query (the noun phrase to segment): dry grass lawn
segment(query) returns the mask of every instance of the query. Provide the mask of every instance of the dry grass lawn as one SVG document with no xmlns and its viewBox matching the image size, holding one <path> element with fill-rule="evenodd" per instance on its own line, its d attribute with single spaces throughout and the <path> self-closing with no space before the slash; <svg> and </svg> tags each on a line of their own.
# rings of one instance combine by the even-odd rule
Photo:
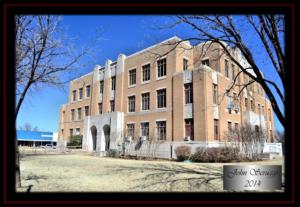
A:
<svg viewBox="0 0 300 207">
<path fill-rule="evenodd" d="M 125 192 L 137 192 L 141 191 L 146 192 L 152 192 L 156 191 L 165 192 L 175 191 L 182 192 L 213 191 L 223 191 L 222 170 L 224 164 L 218 163 L 188 163 L 165 161 L 153 161 L 131 160 L 112 158 L 97 157 L 85 154 L 69 154 L 65 155 L 33 155 L 21 157 L 21 170 L 22 188 L 16 190 L 23 192 L 30 189 L 30 192 Z M 278 160 L 274 160 L 254 163 L 250 164 L 282 164 L 282 159 Z M 229 163 L 232 164 L 247 164 L 245 163 Z"/>
</svg>

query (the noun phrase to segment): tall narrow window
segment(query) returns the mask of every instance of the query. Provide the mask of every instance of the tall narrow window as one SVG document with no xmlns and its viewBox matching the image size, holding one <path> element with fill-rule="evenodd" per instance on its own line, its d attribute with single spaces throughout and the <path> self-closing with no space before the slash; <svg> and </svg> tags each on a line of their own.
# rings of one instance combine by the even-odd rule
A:
<svg viewBox="0 0 300 207">
<path fill-rule="evenodd" d="M 230 135 L 232 132 L 232 122 L 228 122 L 228 134 Z"/>
<path fill-rule="evenodd" d="M 271 109 L 268 109 L 269 117 L 269 121 L 271 121 Z"/>
<path fill-rule="evenodd" d="M 150 93 L 149 92 L 147 93 L 143 93 L 142 96 L 142 110 L 149 110 L 150 108 Z"/>
<path fill-rule="evenodd" d="M 258 106 L 258 113 L 261 114 L 261 108 L 259 103 Z"/>
<path fill-rule="evenodd" d="M 185 137 L 190 137 L 191 140 L 194 140 L 194 126 L 193 119 L 185 119 Z"/>
<path fill-rule="evenodd" d="M 229 75 L 228 62 L 228 60 L 225 60 L 225 75 L 228 79 Z"/>
<path fill-rule="evenodd" d="M 89 106 L 85 106 L 85 116 L 89 116 Z"/>
<path fill-rule="evenodd" d="M 79 121 L 80 119 L 81 121 L 81 108 L 79 108 L 77 109 L 78 115 L 79 116 L 77 116 Z"/>
<path fill-rule="evenodd" d="M 213 84 L 213 103 L 216 104 L 218 103 L 218 96 L 217 85 L 215 84 Z"/>
<path fill-rule="evenodd" d="M 148 140 L 149 136 L 149 122 L 143 122 L 145 123 L 141 123 L 141 136 L 146 136 Z"/>
<path fill-rule="evenodd" d="M 166 106 L 166 89 L 160 89 L 162 90 L 157 90 L 157 108 L 165 108 Z"/>
<path fill-rule="evenodd" d="M 218 119 L 214 119 L 214 138 L 215 140 L 219 140 L 219 120 Z"/>
<path fill-rule="evenodd" d="M 135 96 L 132 96 L 128 97 L 128 111 L 131 112 L 135 112 Z"/>
<path fill-rule="evenodd" d="M 90 97 L 90 85 L 89 85 L 87 86 L 86 87 L 86 97 Z"/>
<path fill-rule="evenodd" d="M 158 78 L 161 77 L 166 76 L 166 58 L 162 59 L 157 61 L 157 67 L 158 71 L 157 72 Z"/>
<path fill-rule="evenodd" d="M 72 97 L 73 101 L 76 101 L 76 90 L 73 90 L 72 92 L 72 96 L 73 98 Z"/>
<path fill-rule="evenodd" d="M 72 121 L 75 120 L 75 110 L 73 109 L 71 109 L 71 119 Z"/>
<path fill-rule="evenodd" d="M 148 65 L 144 65 L 142 68 L 142 80 L 143 82 L 151 80 L 150 79 L 150 64 L 146 64 Z"/>
<path fill-rule="evenodd" d="M 98 103 L 98 110 L 99 114 L 102 114 L 102 103 Z"/>
<path fill-rule="evenodd" d="M 80 128 L 76 128 L 75 134 L 78 135 L 80 135 Z"/>
<path fill-rule="evenodd" d="M 134 124 L 127 124 L 127 136 L 130 137 L 134 138 Z"/>
<path fill-rule="evenodd" d="M 103 94 L 104 86 L 104 81 L 102 81 L 104 80 L 100 81 L 100 94 Z"/>
<path fill-rule="evenodd" d="M 261 111 L 264 116 L 265 114 L 264 106 L 261 106 Z"/>
<path fill-rule="evenodd" d="M 73 129 L 69 129 L 70 133 L 70 137 L 74 136 L 73 135 Z"/>
<path fill-rule="evenodd" d="M 158 140 L 166 140 L 166 121 L 158 121 L 157 123 L 156 121 L 157 129 L 157 136 Z"/>
<path fill-rule="evenodd" d="M 115 108 L 115 104 L 114 100 L 111 100 L 110 103 L 110 108 L 111 110 L 109 111 L 114 112 Z"/>
<path fill-rule="evenodd" d="M 183 60 L 183 71 L 186 71 L 188 68 L 188 61 L 185 57 Z"/>
<path fill-rule="evenodd" d="M 248 100 L 249 99 L 245 98 L 245 109 L 248 110 Z"/>
<path fill-rule="evenodd" d="M 237 133 L 239 129 L 239 124 L 237 123 L 235 123 L 235 128 L 234 129 Z"/>
<path fill-rule="evenodd" d="M 235 78 L 235 66 L 236 65 L 232 64 L 232 78 L 233 82 Z"/>
<path fill-rule="evenodd" d="M 136 69 L 133 69 L 129 71 L 129 85 L 135 85 L 136 83 Z"/>
<path fill-rule="evenodd" d="M 206 59 L 201 61 L 202 63 L 202 65 L 210 66 L 209 59 Z"/>
<path fill-rule="evenodd" d="M 254 112 L 255 110 L 254 101 L 252 100 L 250 100 L 250 106 L 252 111 Z"/>
<path fill-rule="evenodd" d="M 185 104 L 188 104 L 193 103 L 193 92 L 192 83 L 187 83 L 189 84 L 184 84 L 185 96 Z"/>
<path fill-rule="evenodd" d="M 116 77 L 115 76 L 111 78 L 111 90 L 115 90 L 116 86 Z"/>
<path fill-rule="evenodd" d="M 82 99 L 83 97 L 83 88 L 79 88 L 79 99 Z"/>
</svg>

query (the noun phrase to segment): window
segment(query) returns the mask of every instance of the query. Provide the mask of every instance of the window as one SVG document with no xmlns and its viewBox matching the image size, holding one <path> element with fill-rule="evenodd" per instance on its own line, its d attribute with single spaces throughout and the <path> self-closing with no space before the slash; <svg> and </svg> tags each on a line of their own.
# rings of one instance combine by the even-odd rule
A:
<svg viewBox="0 0 300 207">
<path fill-rule="evenodd" d="M 150 79 L 150 64 L 148 64 L 143 66 L 142 67 L 142 80 L 143 82 L 151 80 Z"/>
<path fill-rule="evenodd" d="M 271 129 L 270 131 L 270 137 L 272 144 L 274 142 L 273 133 Z"/>
<path fill-rule="evenodd" d="M 258 106 L 258 113 L 261 114 L 261 108 L 259 103 Z"/>
<path fill-rule="evenodd" d="M 86 87 L 86 97 L 90 97 L 90 85 L 89 85 L 87 86 Z"/>
<path fill-rule="evenodd" d="M 80 128 L 76 128 L 75 134 L 78 135 L 80 135 Z"/>
<path fill-rule="evenodd" d="M 76 101 L 76 90 L 73 90 L 72 93 L 72 98 L 73 96 L 72 100 L 75 101 Z"/>
<path fill-rule="evenodd" d="M 185 104 L 188 104 L 193 103 L 193 92 L 192 83 L 187 83 L 189 84 L 184 84 L 185 96 Z"/>
<path fill-rule="evenodd" d="M 103 94 L 104 86 L 104 81 L 100 81 L 100 94 Z"/>
<path fill-rule="evenodd" d="M 102 114 L 102 103 L 98 103 L 98 110 L 99 114 Z"/>
<path fill-rule="evenodd" d="M 136 69 L 133 69 L 129 71 L 129 85 L 132 86 L 130 85 L 135 85 L 136 83 Z"/>
<path fill-rule="evenodd" d="M 116 84 L 116 77 L 115 76 L 111 78 L 111 90 L 115 90 Z"/>
<path fill-rule="evenodd" d="M 255 111 L 254 101 L 252 100 L 250 100 L 250 106 L 252 111 Z"/>
<path fill-rule="evenodd" d="M 147 93 L 143 93 L 142 96 L 142 110 L 149 110 L 150 108 L 150 93 L 149 92 Z"/>
<path fill-rule="evenodd" d="M 157 129 L 157 136 L 158 140 L 166 140 L 166 121 L 158 121 L 157 123 L 156 121 Z"/>
<path fill-rule="evenodd" d="M 89 106 L 85 106 L 85 116 L 89 116 Z"/>
<path fill-rule="evenodd" d="M 202 65 L 210 66 L 208 65 L 211 65 L 209 63 L 209 59 L 204 59 L 206 60 L 202 60 Z"/>
<path fill-rule="evenodd" d="M 219 140 L 219 120 L 218 119 L 214 119 L 214 138 L 215 140 Z"/>
<path fill-rule="evenodd" d="M 149 136 L 149 123 L 147 122 L 143 123 L 141 123 L 141 136 L 146 136 L 148 140 Z"/>
<path fill-rule="evenodd" d="M 165 108 L 166 106 L 166 89 L 160 89 L 162 90 L 157 90 L 157 108 Z"/>
<path fill-rule="evenodd" d="M 114 112 L 115 108 L 115 104 L 114 100 L 111 100 L 110 103 L 110 111 L 113 112 Z"/>
<path fill-rule="evenodd" d="M 77 116 L 78 120 L 81 120 L 81 108 L 79 108 L 77 109 L 78 115 Z"/>
<path fill-rule="evenodd" d="M 75 110 L 73 108 L 71 111 L 71 120 L 73 121 L 75 118 Z"/>
<path fill-rule="evenodd" d="M 73 129 L 69 129 L 70 135 L 71 138 L 73 135 Z"/>
<path fill-rule="evenodd" d="M 213 103 L 216 104 L 217 104 L 218 100 L 218 96 L 217 85 L 215 84 L 213 84 Z"/>
<path fill-rule="evenodd" d="M 265 114 L 264 107 L 265 106 L 261 106 L 261 110 L 263 115 Z"/>
<path fill-rule="evenodd" d="M 235 66 L 236 65 L 232 64 L 232 78 L 233 82 L 235 78 Z"/>
<path fill-rule="evenodd" d="M 83 97 L 83 88 L 79 88 L 79 99 L 82 99 Z"/>
<path fill-rule="evenodd" d="M 188 68 L 188 61 L 185 57 L 183 60 L 183 71 L 186 71 Z"/>
<path fill-rule="evenodd" d="M 239 124 L 237 123 L 235 123 L 235 129 L 234 129 L 237 133 L 239 129 Z"/>
<path fill-rule="evenodd" d="M 271 111 L 272 110 L 268 109 L 269 117 L 269 121 L 271 121 Z"/>
<path fill-rule="evenodd" d="M 134 124 L 127 124 L 127 136 L 130 137 L 134 138 Z"/>
<path fill-rule="evenodd" d="M 225 75 L 228 79 L 229 76 L 228 65 L 228 60 L 225 60 Z"/>
<path fill-rule="evenodd" d="M 135 112 L 135 96 L 132 96 L 128 97 L 128 111 L 131 112 Z"/>
<path fill-rule="evenodd" d="M 158 78 L 161 77 L 166 76 L 166 58 L 162 59 L 157 61 L 157 67 L 158 71 L 157 75 L 158 73 Z"/>
<path fill-rule="evenodd" d="M 190 137 L 191 140 L 194 140 L 194 132 L 193 119 L 185 119 L 185 137 Z"/>
<path fill-rule="evenodd" d="M 249 99 L 245 98 L 245 109 L 248 110 L 248 100 Z"/>
<path fill-rule="evenodd" d="M 229 121 L 228 124 L 228 133 L 231 134 L 232 130 L 232 122 Z"/>
</svg>

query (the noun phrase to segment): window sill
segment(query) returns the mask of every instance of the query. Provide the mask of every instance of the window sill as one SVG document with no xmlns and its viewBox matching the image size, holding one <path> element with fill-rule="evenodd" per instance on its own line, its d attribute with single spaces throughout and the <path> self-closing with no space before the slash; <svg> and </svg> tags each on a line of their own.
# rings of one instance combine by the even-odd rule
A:
<svg viewBox="0 0 300 207">
<path fill-rule="evenodd" d="M 129 85 L 128 88 L 132 88 L 136 86 L 136 84 L 132 85 Z"/>
<path fill-rule="evenodd" d="M 150 83 L 150 79 L 149 81 L 145 81 L 140 84 L 142 85 Z"/>
<path fill-rule="evenodd" d="M 156 80 L 163 80 L 167 78 L 166 74 L 165 76 L 160 77 L 156 77 Z"/>
</svg>

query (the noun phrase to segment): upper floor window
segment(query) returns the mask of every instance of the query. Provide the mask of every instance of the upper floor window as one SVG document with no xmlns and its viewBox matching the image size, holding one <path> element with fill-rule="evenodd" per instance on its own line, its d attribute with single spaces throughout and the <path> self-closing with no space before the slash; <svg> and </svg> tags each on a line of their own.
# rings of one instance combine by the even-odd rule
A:
<svg viewBox="0 0 300 207">
<path fill-rule="evenodd" d="M 245 109 L 248 110 L 248 100 L 249 99 L 245 98 Z"/>
<path fill-rule="evenodd" d="M 114 100 L 111 100 L 110 103 L 110 108 L 111 110 L 109 111 L 114 112 L 115 108 L 115 104 Z"/>
<path fill-rule="evenodd" d="M 75 101 L 76 101 L 76 90 L 73 90 L 72 93 L 72 100 Z"/>
<path fill-rule="evenodd" d="M 157 61 L 157 66 L 158 72 L 157 70 L 158 78 L 161 77 L 166 76 L 166 58 L 162 59 Z"/>
<path fill-rule="evenodd" d="M 81 108 L 78 108 L 77 110 L 78 114 L 77 118 L 79 119 L 77 120 L 81 120 Z"/>
<path fill-rule="evenodd" d="M 147 93 L 143 93 L 142 96 L 142 110 L 149 110 L 150 108 L 150 93 L 149 92 Z"/>
<path fill-rule="evenodd" d="M 192 83 L 187 83 L 189 84 L 184 84 L 185 96 L 185 104 L 188 104 L 193 103 L 193 90 Z"/>
<path fill-rule="evenodd" d="M 254 101 L 252 100 L 250 100 L 250 106 L 252 111 L 255 111 Z"/>
<path fill-rule="evenodd" d="M 132 96 L 128 97 L 128 111 L 131 112 L 135 112 L 135 96 Z"/>
<path fill-rule="evenodd" d="M 158 121 L 157 123 L 156 121 L 157 132 L 157 136 L 158 140 L 166 140 L 166 121 Z"/>
<path fill-rule="evenodd" d="M 261 112 L 261 108 L 259 103 L 258 105 L 258 112 L 260 115 Z"/>
<path fill-rule="evenodd" d="M 219 120 L 218 119 L 214 119 L 214 138 L 215 140 L 219 140 Z"/>
<path fill-rule="evenodd" d="M 228 66 L 228 60 L 225 60 L 225 77 L 227 77 L 228 79 L 229 75 L 229 72 L 228 69 L 229 71 Z"/>
<path fill-rule="evenodd" d="M 116 86 L 116 77 L 115 76 L 111 78 L 111 90 L 115 90 Z"/>
<path fill-rule="evenodd" d="M 83 97 L 83 88 L 79 88 L 79 99 L 82 99 Z"/>
<path fill-rule="evenodd" d="M 133 69 L 129 71 L 129 85 L 135 85 L 136 83 L 136 69 Z"/>
<path fill-rule="evenodd" d="M 70 137 L 74 136 L 73 135 L 73 129 L 69 129 L 70 133 Z"/>
<path fill-rule="evenodd" d="M 201 61 L 202 65 L 210 66 L 209 59 L 206 59 Z"/>
<path fill-rule="evenodd" d="M 89 106 L 85 106 L 85 116 L 89 116 Z"/>
<path fill-rule="evenodd" d="M 100 94 L 103 94 L 104 86 L 104 81 L 102 81 L 104 80 L 100 81 Z"/>
<path fill-rule="evenodd" d="M 213 103 L 216 104 L 218 103 L 218 96 L 217 85 L 215 84 L 213 84 Z"/>
<path fill-rule="evenodd" d="M 166 107 L 166 89 L 160 89 L 162 90 L 157 90 L 157 108 L 162 108 Z"/>
<path fill-rule="evenodd" d="M 269 121 L 271 121 L 271 109 L 268 109 L 269 117 Z"/>
<path fill-rule="evenodd" d="M 71 109 L 71 119 L 72 121 L 75 120 L 75 110 L 73 109 Z"/>
<path fill-rule="evenodd" d="M 233 82 L 235 78 L 235 66 L 236 65 L 232 64 L 232 78 Z"/>
<path fill-rule="evenodd" d="M 183 59 L 183 71 L 187 70 L 188 68 L 188 59 L 184 58 Z"/>
<path fill-rule="evenodd" d="M 89 85 L 87 86 L 86 87 L 86 97 L 90 97 L 90 85 Z"/>
<path fill-rule="evenodd" d="M 142 68 L 142 80 L 143 82 L 151 80 L 150 79 L 150 64 L 146 64 L 148 65 L 144 65 Z"/>
</svg>

